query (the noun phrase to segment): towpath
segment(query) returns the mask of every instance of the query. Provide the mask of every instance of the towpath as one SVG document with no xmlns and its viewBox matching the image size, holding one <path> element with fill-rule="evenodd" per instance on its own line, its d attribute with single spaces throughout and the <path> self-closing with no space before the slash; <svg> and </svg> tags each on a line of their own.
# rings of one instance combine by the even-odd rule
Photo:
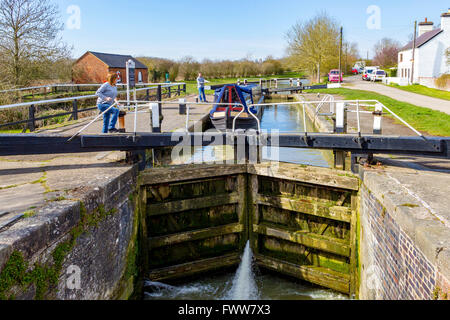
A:
<svg viewBox="0 0 450 320">
<path fill-rule="evenodd" d="M 393 98 L 394 99 L 412 104 L 418 106 L 440 111 L 445 113 L 450 114 L 450 101 L 431 97 L 402 90 L 391 87 L 385 85 L 361 80 L 361 76 L 352 76 L 354 77 L 349 77 L 344 80 L 344 86 L 349 88 L 359 90 L 370 91 Z"/>
</svg>

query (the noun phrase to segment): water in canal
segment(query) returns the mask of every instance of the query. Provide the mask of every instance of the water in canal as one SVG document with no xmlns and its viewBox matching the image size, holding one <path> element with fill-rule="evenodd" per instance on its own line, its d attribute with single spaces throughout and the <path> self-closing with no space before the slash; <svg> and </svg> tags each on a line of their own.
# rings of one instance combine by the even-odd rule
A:
<svg viewBox="0 0 450 320">
<path fill-rule="evenodd" d="M 145 295 L 145 299 L 150 300 L 331 300 L 348 299 L 348 297 L 330 290 L 317 287 L 307 283 L 266 272 L 255 267 L 252 262 L 252 253 L 248 245 L 243 255 L 241 264 L 235 272 L 218 275 L 211 275 L 179 285 L 170 285 L 162 283 L 147 283 L 148 290 Z M 282 132 L 304 132 L 303 113 L 301 109 L 281 104 L 281 105 L 265 107 L 264 113 L 261 124 L 261 129 L 271 130 L 276 129 Z M 323 151 L 281 148 L 279 152 L 279 160 L 285 162 L 324 167 L 330 166 Z M 203 158 L 204 162 L 217 160 L 218 154 L 223 155 L 219 147 L 206 147 L 197 150 L 193 158 L 181 160 L 187 162 L 191 162 L 195 159 Z M 263 154 L 267 155 L 264 160 L 271 160 L 271 152 L 263 149 Z M 307 126 L 308 131 L 312 132 L 312 125 L 308 121 Z M 281 100 L 271 100 L 276 104 Z"/>
<path fill-rule="evenodd" d="M 317 287 L 310 284 L 293 279 L 289 279 L 281 276 L 267 273 L 262 273 L 253 263 L 253 258 L 249 243 L 248 243 L 244 252 L 240 266 L 235 273 L 229 273 L 218 275 L 203 276 L 201 279 L 188 282 L 181 285 L 170 285 L 162 283 L 148 282 L 146 284 L 147 291 L 145 294 L 145 300 L 259 300 L 346 300 L 348 297 L 330 290 Z"/>
<path fill-rule="evenodd" d="M 269 133 L 273 130 L 277 130 L 281 133 L 295 133 L 304 132 L 303 109 L 298 105 L 287 105 L 282 103 L 288 100 L 277 99 L 279 100 L 270 100 L 265 103 L 273 102 L 275 105 L 265 106 L 263 116 L 261 120 L 261 129 L 265 130 Z M 316 150 L 285 148 L 279 148 L 276 152 L 272 152 L 271 148 L 263 147 L 263 161 L 276 161 L 321 167 L 330 167 L 332 156 L 331 152 Z M 231 147 L 200 147 L 195 149 L 194 156 L 181 157 L 174 162 L 177 164 L 188 163 L 215 162 L 213 161 L 233 159 L 234 153 Z M 312 123 L 308 118 L 306 124 L 308 132 L 317 132 Z"/>
</svg>

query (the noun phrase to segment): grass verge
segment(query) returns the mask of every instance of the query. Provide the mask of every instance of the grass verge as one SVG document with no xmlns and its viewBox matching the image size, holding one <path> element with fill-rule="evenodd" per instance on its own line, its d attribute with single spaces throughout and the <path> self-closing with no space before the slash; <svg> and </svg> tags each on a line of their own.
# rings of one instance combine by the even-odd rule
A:
<svg viewBox="0 0 450 320">
<path fill-rule="evenodd" d="M 383 95 L 372 92 L 359 90 L 355 90 L 344 88 L 338 89 L 314 90 L 307 91 L 316 93 L 318 92 L 342 96 L 346 100 L 377 100 L 383 104 L 416 129 L 429 135 L 442 136 L 450 136 L 450 115 L 442 112 L 417 106 L 404 102 L 399 101 Z"/>
<path fill-rule="evenodd" d="M 401 90 L 410 92 L 427 96 L 441 99 L 450 101 L 450 92 L 442 90 L 430 88 L 426 87 L 427 86 L 418 85 L 400 86 L 396 84 L 391 84 L 390 86 Z"/>
</svg>

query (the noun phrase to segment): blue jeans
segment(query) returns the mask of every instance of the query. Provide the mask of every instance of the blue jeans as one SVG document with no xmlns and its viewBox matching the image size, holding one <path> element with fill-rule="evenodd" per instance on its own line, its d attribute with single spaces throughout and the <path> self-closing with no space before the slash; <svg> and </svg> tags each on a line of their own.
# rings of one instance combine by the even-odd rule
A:
<svg viewBox="0 0 450 320">
<path fill-rule="evenodd" d="M 104 133 L 108 133 L 108 131 L 115 128 L 118 118 L 120 110 L 114 107 L 104 114 L 103 119 L 103 128 L 102 132 Z M 110 105 L 106 104 L 100 104 L 96 106 L 98 107 L 98 108 L 102 113 L 105 111 L 109 108 L 110 108 Z"/>
<path fill-rule="evenodd" d="M 205 89 L 206 88 L 202 87 L 200 88 L 199 89 L 199 96 L 200 102 L 206 102 Z"/>
</svg>

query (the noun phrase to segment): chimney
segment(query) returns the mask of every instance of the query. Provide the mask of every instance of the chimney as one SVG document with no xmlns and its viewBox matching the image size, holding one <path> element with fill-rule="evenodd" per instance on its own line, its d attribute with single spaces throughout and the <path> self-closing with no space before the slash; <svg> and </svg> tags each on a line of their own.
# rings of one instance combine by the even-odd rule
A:
<svg viewBox="0 0 450 320">
<path fill-rule="evenodd" d="M 448 9 L 448 11 L 442 14 L 441 17 L 441 29 L 445 31 L 446 32 L 450 32 L 450 9 Z"/>
<path fill-rule="evenodd" d="M 424 34 L 428 32 L 433 30 L 433 22 L 429 22 L 427 18 L 425 18 L 425 21 L 419 23 L 418 34 L 419 37 Z"/>
</svg>

